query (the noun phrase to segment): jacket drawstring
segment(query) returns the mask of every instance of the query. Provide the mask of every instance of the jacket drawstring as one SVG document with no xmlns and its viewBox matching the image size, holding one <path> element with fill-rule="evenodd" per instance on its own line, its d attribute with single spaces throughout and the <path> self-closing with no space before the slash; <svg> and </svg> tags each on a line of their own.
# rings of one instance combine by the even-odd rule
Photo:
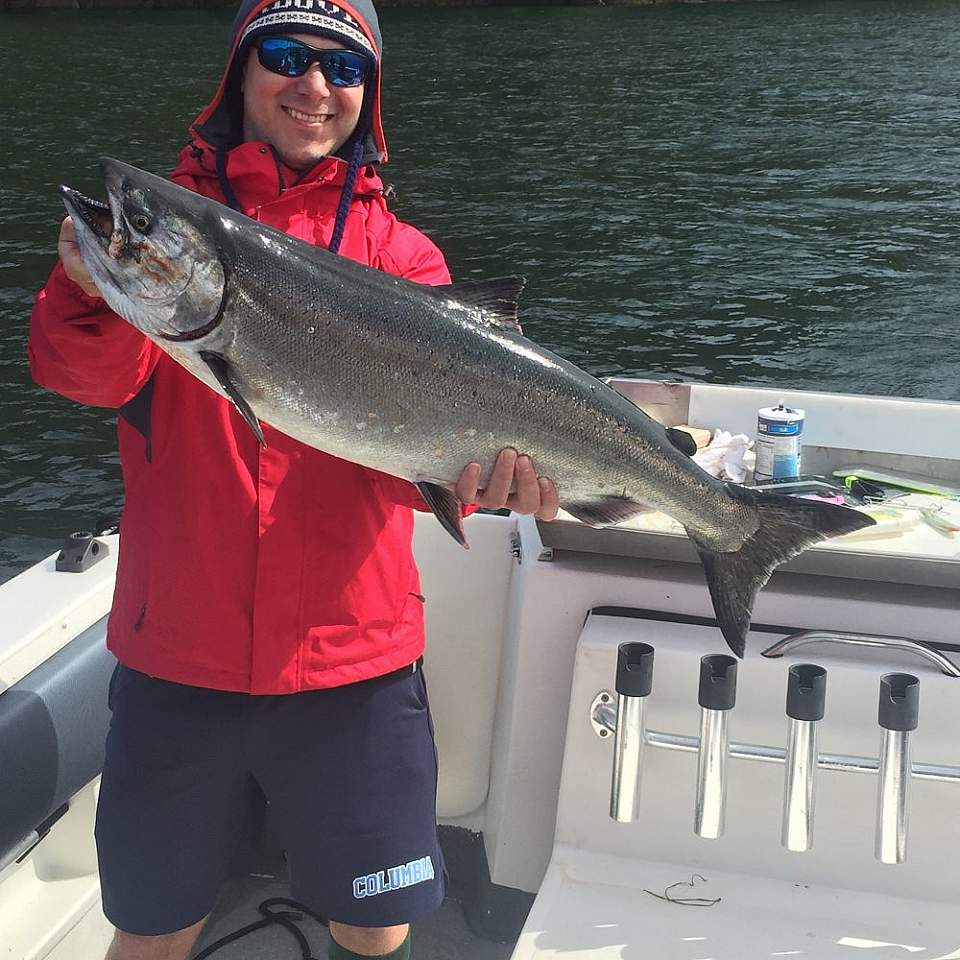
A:
<svg viewBox="0 0 960 960">
<path fill-rule="evenodd" d="M 339 202 L 332 237 L 328 248 L 330 252 L 337 253 L 342 240 L 346 220 L 353 195 L 356 178 L 360 168 L 364 151 L 363 137 L 359 136 L 353 146 L 351 156 Z"/>
<path fill-rule="evenodd" d="M 228 178 L 226 169 L 227 165 L 226 149 L 223 145 L 219 145 L 216 149 L 216 171 L 220 187 L 225 198 L 227 205 L 238 212 L 243 212 L 240 206 L 232 186 Z"/>
</svg>

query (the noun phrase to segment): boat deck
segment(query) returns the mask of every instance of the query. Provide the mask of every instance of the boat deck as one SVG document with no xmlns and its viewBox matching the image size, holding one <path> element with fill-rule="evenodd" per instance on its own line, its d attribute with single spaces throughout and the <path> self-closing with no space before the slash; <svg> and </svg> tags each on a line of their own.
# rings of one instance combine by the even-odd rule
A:
<svg viewBox="0 0 960 960">
<path fill-rule="evenodd" d="M 253 872 L 228 884 L 224 889 L 217 905 L 194 950 L 194 958 L 221 938 L 262 918 L 258 905 L 272 897 L 289 897 L 284 859 L 271 857 L 263 859 Z M 436 913 L 417 922 L 412 929 L 412 943 L 417 960 L 508 960 L 515 945 L 496 943 L 477 937 L 468 929 L 455 888 Z M 278 924 L 272 924 L 217 949 L 212 956 L 219 960 L 298 960 L 303 953 L 291 933 Z M 312 959 L 326 960 L 328 935 L 326 928 L 308 916 L 296 924 L 310 945 Z"/>
</svg>

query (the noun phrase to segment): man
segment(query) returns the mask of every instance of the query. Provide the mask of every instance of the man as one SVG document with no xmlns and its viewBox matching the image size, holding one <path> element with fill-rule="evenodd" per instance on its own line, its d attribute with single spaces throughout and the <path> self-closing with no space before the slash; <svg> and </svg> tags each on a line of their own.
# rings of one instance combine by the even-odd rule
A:
<svg viewBox="0 0 960 960">
<path fill-rule="evenodd" d="M 112 716 L 98 810 L 97 838 L 105 913 L 117 928 L 108 960 L 184 960 L 223 884 L 254 838 L 264 797 L 269 798 L 287 855 L 292 895 L 330 920 L 331 957 L 409 957 L 408 922 L 440 905 L 445 878 L 435 823 L 435 750 L 419 659 L 423 649 L 423 599 L 411 549 L 413 510 L 425 507 L 411 484 L 314 451 L 264 424 L 267 446 L 263 450 L 233 408 L 106 307 L 77 253 L 70 219 L 61 226 L 58 264 L 34 306 L 29 345 L 31 370 L 38 383 L 80 402 L 119 408 L 118 433 L 126 492 L 121 553 L 107 642 L 120 661 L 109 690 Z M 407 279 L 432 285 L 450 282 L 446 264 L 433 242 L 389 213 L 374 164 L 387 160 L 380 116 L 380 34 L 371 0 L 246 0 L 233 23 L 230 54 L 217 95 L 191 126 L 191 138 L 171 179 L 286 232 Z M 481 464 L 467 464 L 455 490 L 462 502 L 552 517 L 557 513 L 557 491 L 511 449 L 501 453 L 484 490 L 478 490 Z"/>
</svg>

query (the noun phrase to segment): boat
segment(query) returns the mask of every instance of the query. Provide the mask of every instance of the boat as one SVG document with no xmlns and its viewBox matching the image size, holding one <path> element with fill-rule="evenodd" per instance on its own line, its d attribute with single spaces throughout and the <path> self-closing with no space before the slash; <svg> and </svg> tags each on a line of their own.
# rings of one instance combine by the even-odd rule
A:
<svg viewBox="0 0 960 960">
<path fill-rule="evenodd" d="M 646 514 L 623 526 L 595 530 L 565 515 L 550 524 L 515 515 L 481 514 L 468 520 L 469 552 L 457 547 L 431 515 L 417 515 L 415 547 L 426 596 L 428 646 L 425 661 L 440 760 L 438 810 L 452 893 L 437 922 L 415 927 L 416 956 L 537 960 L 561 955 L 588 960 L 749 960 L 776 957 L 960 960 L 960 536 L 933 519 L 960 518 L 960 500 L 941 495 L 935 513 L 902 503 L 903 524 L 817 545 L 781 567 L 758 597 L 744 660 L 733 663 L 718 630 L 698 557 L 681 529 L 660 514 Z M 92 827 L 107 714 L 106 687 L 115 662 L 103 646 L 119 545 L 117 536 L 76 533 L 59 551 L 0 587 L 0 956 L 14 960 L 99 958 L 112 935 L 101 909 Z M 766 388 L 616 379 L 607 381 L 664 424 L 755 435 L 758 409 L 781 403 L 806 410 L 802 473 L 830 478 L 845 467 L 924 479 L 949 491 L 960 488 L 960 403 Z M 270 910 L 288 913 L 281 855 L 266 823 L 261 866 L 227 889 L 197 947 L 199 955 Z M 296 957 L 301 950 L 282 924 L 272 924 L 221 948 L 221 957 Z"/>
</svg>

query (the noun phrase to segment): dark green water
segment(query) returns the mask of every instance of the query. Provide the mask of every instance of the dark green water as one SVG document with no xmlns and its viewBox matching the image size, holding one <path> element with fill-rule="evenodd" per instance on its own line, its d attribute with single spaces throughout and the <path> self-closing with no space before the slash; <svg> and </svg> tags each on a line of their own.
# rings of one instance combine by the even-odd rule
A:
<svg viewBox="0 0 960 960">
<path fill-rule="evenodd" d="M 398 192 L 395 209 L 437 239 L 459 279 L 521 272 L 530 279 L 521 313 L 526 333 L 598 375 L 620 374 L 960 399 L 960 5 L 952 0 L 837 0 L 632 8 L 514 8 L 387 11 L 382 18 L 387 42 L 385 120 L 392 157 L 385 173 Z M 61 181 L 101 196 L 94 173 L 95 158 L 106 153 L 164 174 L 184 139 L 184 126 L 207 100 L 219 71 L 229 13 L 140 12 L 4 15 L 0 27 L 0 453 L 0 581 L 55 549 L 65 533 L 116 515 L 122 500 L 111 411 L 83 408 L 31 386 L 25 363 L 26 324 L 33 297 L 54 262 Z"/>
</svg>

